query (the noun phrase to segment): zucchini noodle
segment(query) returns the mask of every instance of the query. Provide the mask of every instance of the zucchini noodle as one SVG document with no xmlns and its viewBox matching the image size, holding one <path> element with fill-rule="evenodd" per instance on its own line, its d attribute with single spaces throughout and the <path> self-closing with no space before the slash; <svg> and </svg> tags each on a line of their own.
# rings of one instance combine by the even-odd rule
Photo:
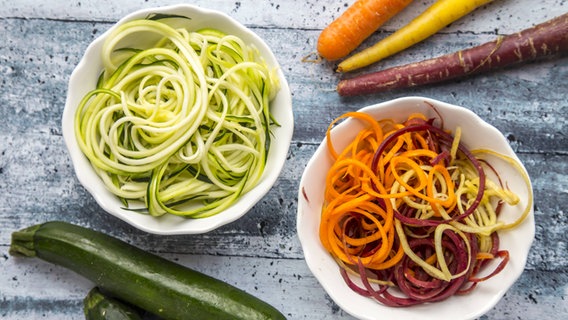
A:
<svg viewBox="0 0 568 320">
<path fill-rule="evenodd" d="M 498 232 L 511 229 L 523 222 L 532 208 L 532 192 L 529 179 L 519 163 L 513 159 L 490 150 L 468 150 L 461 141 L 461 128 L 455 128 L 455 134 L 433 124 L 436 119 L 427 119 L 423 114 L 413 114 L 403 122 L 397 123 L 390 119 L 378 121 L 363 113 L 349 112 L 333 121 L 327 132 L 327 146 L 334 161 L 327 174 L 319 235 L 322 244 L 340 265 L 341 274 L 351 289 L 365 296 L 369 296 L 386 305 L 400 307 L 444 300 L 451 295 L 469 293 L 476 285 L 501 271 L 509 261 L 509 252 L 500 248 Z M 504 205 L 515 207 L 520 205 L 520 198 L 504 185 L 499 175 L 486 158 L 501 159 L 522 176 L 527 187 L 529 198 L 526 207 L 518 209 L 519 214 L 508 221 L 499 215 Z M 365 122 L 368 126 L 360 131 L 346 148 L 340 152 L 334 149 L 330 130 L 337 121 L 349 117 Z M 489 276 L 477 277 L 490 260 L 501 259 Z M 361 279 L 363 287 L 355 284 L 347 274 L 353 274 Z M 397 296 L 388 292 L 396 287 Z"/>
<path fill-rule="evenodd" d="M 86 94 L 78 106 L 75 118 L 75 133 L 80 147 L 110 191 L 122 200 L 127 209 L 156 216 L 168 213 L 191 218 L 203 218 L 219 213 L 256 185 L 263 174 L 271 139 L 270 126 L 278 125 L 271 115 L 269 107 L 279 88 L 278 78 L 274 70 L 270 69 L 255 48 L 236 36 L 212 29 L 192 31 L 186 28 L 173 28 L 161 20 L 148 18 L 127 22 L 119 26 L 110 33 L 102 48 L 103 69 L 95 89 Z M 157 41 L 144 49 L 126 44 L 142 37 Z M 142 201 L 144 208 L 136 207 L 133 203 Z"/>
</svg>

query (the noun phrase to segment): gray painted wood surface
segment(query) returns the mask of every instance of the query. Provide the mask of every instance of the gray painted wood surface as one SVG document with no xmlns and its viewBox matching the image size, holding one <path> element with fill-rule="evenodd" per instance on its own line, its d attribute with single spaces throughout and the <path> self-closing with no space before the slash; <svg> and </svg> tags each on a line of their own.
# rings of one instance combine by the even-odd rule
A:
<svg viewBox="0 0 568 320">
<path fill-rule="evenodd" d="M 535 196 L 536 237 L 525 272 L 500 303 L 480 319 L 568 319 L 568 214 L 566 207 L 568 196 L 568 57 L 545 61 L 443 84 L 349 99 L 341 98 L 333 91 L 339 76 L 332 71 L 332 63 L 302 63 L 301 59 L 313 51 L 320 31 L 352 1 L 293 0 L 241 1 L 197 0 L 192 3 L 228 13 L 257 32 L 273 48 L 291 86 L 296 125 L 288 159 L 279 180 L 269 194 L 242 219 L 207 234 L 188 236 L 156 236 L 139 231 L 103 212 L 76 179 L 62 139 L 60 122 L 66 94 L 68 78 L 89 43 L 125 14 L 140 8 L 171 4 L 178 1 L 124 0 L 120 1 L 96 0 L 66 1 L 0 0 L 0 213 L 0 319 L 81 319 L 83 298 L 92 284 L 69 271 L 36 259 L 20 259 L 9 256 L 8 250 L 11 232 L 32 224 L 59 219 L 97 229 L 235 285 L 273 304 L 291 319 L 351 319 L 326 294 L 307 268 L 295 229 L 297 187 L 304 167 L 321 139 L 328 124 L 334 117 L 366 105 L 408 95 L 425 96 L 468 107 L 503 132 L 526 166 L 533 181 Z M 376 69 L 442 54 L 491 40 L 498 34 L 515 32 L 568 11 L 568 2 L 561 0 L 499 0 L 480 9 L 424 42 L 371 68 Z M 386 25 L 370 42 L 392 32 L 430 4 L 430 0 L 418 1 Z"/>
</svg>

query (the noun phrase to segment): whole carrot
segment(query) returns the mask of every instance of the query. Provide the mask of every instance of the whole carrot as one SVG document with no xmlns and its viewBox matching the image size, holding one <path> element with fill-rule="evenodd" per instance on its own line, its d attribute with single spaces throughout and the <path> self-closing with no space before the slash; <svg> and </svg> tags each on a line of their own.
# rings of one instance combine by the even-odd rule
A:
<svg viewBox="0 0 568 320">
<path fill-rule="evenodd" d="M 502 68 L 519 63 L 532 61 L 541 58 L 555 55 L 568 54 L 568 13 L 517 33 L 500 37 L 496 40 L 484 44 L 431 59 L 395 67 L 340 81 L 337 87 L 337 92 L 343 96 L 350 96 L 374 93 L 390 90 L 435 83 L 456 78 L 488 71 L 493 69 Z"/>
<path fill-rule="evenodd" d="M 415 44 L 420 42 L 436 33 L 443 28 L 471 12 L 477 8 L 494 0 L 439 0 L 412 21 L 391 35 L 383 39 L 372 46 L 346 59 L 339 64 L 337 68 L 337 72 L 346 72 L 361 68 L 376 62 L 401 51 Z"/>
<path fill-rule="evenodd" d="M 339 59 L 346 56 L 355 49 L 368 37 L 387 21 L 407 6 L 413 0 L 358 0 L 345 10 L 346 11 L 323 30 L 318 39 L 317 49 L 320 56 L 330 61 Z"/>
</svg>

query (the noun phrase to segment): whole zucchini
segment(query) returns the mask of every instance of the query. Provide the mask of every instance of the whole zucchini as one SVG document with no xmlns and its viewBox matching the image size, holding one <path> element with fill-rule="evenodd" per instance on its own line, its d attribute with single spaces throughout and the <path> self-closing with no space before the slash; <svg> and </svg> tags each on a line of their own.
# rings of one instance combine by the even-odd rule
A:
<svg viewBox="0 0 568 320">
<path fill-rule="evenodd" d="M 166 319 L 286 319 L 279 311 L 265 302 L 229 284 L 140 249 L 118 239 L 93 230 L 64 222 L 52 221 L 27 228 L 13 233 L 10 253 L 40 258 L 44 260 L 70 269 L 90 280 L 106 292 L 126 302 Z"/>
</svg>

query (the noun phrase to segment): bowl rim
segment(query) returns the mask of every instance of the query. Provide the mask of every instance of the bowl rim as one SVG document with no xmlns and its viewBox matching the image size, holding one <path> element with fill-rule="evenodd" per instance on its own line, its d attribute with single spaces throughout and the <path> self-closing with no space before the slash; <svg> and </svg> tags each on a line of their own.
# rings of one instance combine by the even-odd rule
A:
<svg viewBox="0 0 568 320">
<path fill-rule="evenodd" d="M 333 284 L 328 277 L 325 263 L 332 265 L 331 260 L 339 268 L 320 243 L 317 230 L 308 227 L 319 226 L 320 216 L 316 212 L 321 209 L 321 202 L 314 204 L 313 195 L 306 188 L 308 183 L 313 183 L 314 174 L 309 175 L 310 170 L 317 167 L 317 171 L 322 171 L 325 164 L 317 164 L 322 158 L 327 149 L 325 136 L 305 167 L 298 188 L 298 202 L 296 222 L 297 226 L 297 233 L 307 266 L 324 290 L 340 308 L 355 317 L 368 320 L 390 318 L 413 319 L 447 319 L 451 320 L 466 319 L 474 319 L 484 314 L 494 307 L 522 274 L 526 265 L 529 251 L 534 240 L 535 229 L 534 218 L 534 203 L 531 207 L 529 214 L 521 225 L 525 233 L 523 237 L 525 242 L 521 250 L 522 257 L 516 257 L 514 268 L 515 273 L 507 272 L 506 284 L 490 295 L 485 304 L 479 309 L 461 315 L 425 314 L 430 310 L 428 306 L 438 306 L 443 303 L 451 303 L 456 299 L 467 299 L 469 296 L 452 297 L 448 300 L 436 303 L 419 305 L 405 308 L 393 308 L 387 307 L 371 299 L 359 295 L 346 286 L 343 280 L 332 279 Z M 436 100 L 431 98 L 416 96 L 408 96 L 365 106 L 357 111 L 371 113 L 376 116 L 385 110 L 389 111 L 393 108 L 409 104 L 421 104 L 428 103 L 437 107 L 455 112 L 459 112 L 477 121 L 493 134 L 497 134 L 506 142 L 502 146 L 508 155 L 514 158 L 520 165 L 522 170 L 528 175 L 525 167 L 499 130 L 482 119 L 472 111 L 464 107 Z M 371 307 L 376 316 L 369 312 L 362 311 L 363 308 L 357 308 L 353 304 L 364 301 L 366 307 Z M 339 129 L 356 120 L 347 119 L 332 129 L 332 135 Z M 311 226 L 306 226 L 306 217 L 310 212 L 314 214 L 316 222 L 311 221 Z M 529 178 L 529 188 L 532 193 L 532 183 Z M 344 289 L 350 291 L 347 295 L 342 294 Z M 338 271 L 335 278 L 341 278 Z M 475 291 L 470 294 L 482 294 Z M 381 311 L 387 313 L 381 315 Z"/>
<path fill-rule="evenodd" d="M 119 20 L 89 44 L 71 74 L 68 81 L 66 101 L 61 120 L 63 138 L 74 169 L 75 175 L 81 184 L 104 211 L 143 231 L 154 234 L 170 235 L 185 234 L 199 234 L 208 232 L 239 219 L 252 209 L 252 207 L 268 193 L 276 182 L 283 168 L 293 134 L 294 126 L 291 92 L 281 66 L 272 50 L 262 38 L 249 28 L 224 12 L 189 4 L 177 4 L 145 8 L 131 12 Z M 257 48 L 270 67 L 274 68 L 280 83 L 280 88 L 276 96 L 271 103 L 287 107 L 277 109 L 278 120 L 282 125 L 273 129 L 273 138 L 268 156 L 271 162 L 265 166 L 264 172 L 256 186 L 245 194 L 223 212 L 210 217 L 196 219 L 173 216 L 168 218 L 147 216 L 135 213 L 116 207 L 114 200 L 109 201 L 110 192 L 105 188 L 92 180 L 96 175 L 85 155 L 81 151 L 77 144 L 74 132 L 74 118 L 77 107 L 77 102 L 82 98 L 82 94 L 73 94 L 78 87 L 77 83 L 83 80 L 82 76 L 89 64 L 89 59 L 99 52 L 105 39 L 112 31 L 125 22 L 145 17 L 156 12 L 163 13 L 190 14 L 211 17 L 222 20 L 221 24 L 232 27 L 227 32 L 245 37 Z M 165 219 L 172 220 L 163 224 L 159 221 Z M 154 220 L 156 224 L 147 224 Z M 88 171 L 84 170 L 88 163 Z"/>
</svg>

